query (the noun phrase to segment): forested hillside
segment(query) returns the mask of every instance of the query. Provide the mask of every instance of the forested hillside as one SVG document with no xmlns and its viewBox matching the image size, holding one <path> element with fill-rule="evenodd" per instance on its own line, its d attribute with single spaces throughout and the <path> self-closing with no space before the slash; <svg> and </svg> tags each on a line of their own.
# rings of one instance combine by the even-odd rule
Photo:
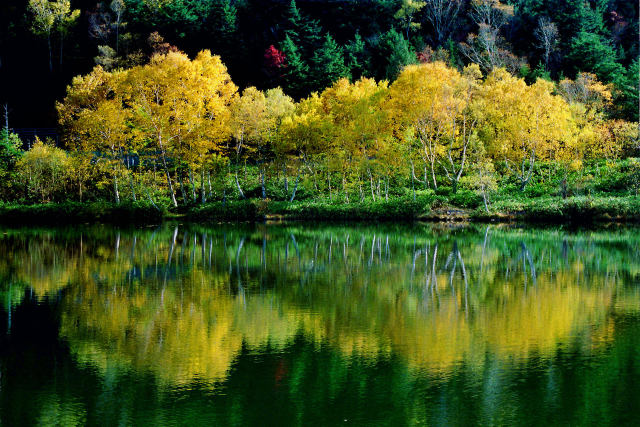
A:
<svg viewBox="0 0 640 427">
<path fill-rule="evenodd" d="M 404 65 L 439 60 L 461 70 L 466 64 L 477 63 L 484 74 L 499 66 L 532 84 L 538 78 L 554 80 L 575 79 L 579 72 L 593 73 L 600 82 L 611 84 L 613 100 L 607 113 L 611 117 L 638 121 L 638 2 L 625 0 L 402 0 L 206 0 L 3 0 L 0 5 L 0 103 L 8 105 L 10 127 L 54 127 L 57 121 L 54 102 L 61 99 L 73 76 L 88 73 L 97 63 L 107 70 L 145 64 L 153 53 L 180 50 L 192 56 L 206 48 L 220 56 L 239 88 L 254 86 L 261 89 L 280 87 L 295 100 L 323 89 L 343 76 L 355 80 L 363 76 L 393 81 Z"/>
<path fill-rule="evenodd" d="M 48 203 L 99 204 L 79 216 L 100 218 L 109 203 L 118 217 L 124 204 L 152 212 L 151 218 L 169 211 L 201 218 L 253 219 L 268 214 L 307 218 L 420 218 L 451 206 L 482 216 L 525 214 L 535 219 L 640 219 L 640 139 L 638 133 L 638 5 L 627 1 L 526 0 L 501 3 L 497 0 L 240 1 L 220 0 L 137 0 L 85 1 L 12 0 L 4 3 L 1 65 L 5 119 L 0 136 L 0 199 L 0 215 L 18 219 Z M 54 138 L 29 138 L 24 128 L 46 128 Z M 69 216 L 64 204 L 57 214 Z M 16 204 L 34 205 L 23 211 Z"/>
</svg>

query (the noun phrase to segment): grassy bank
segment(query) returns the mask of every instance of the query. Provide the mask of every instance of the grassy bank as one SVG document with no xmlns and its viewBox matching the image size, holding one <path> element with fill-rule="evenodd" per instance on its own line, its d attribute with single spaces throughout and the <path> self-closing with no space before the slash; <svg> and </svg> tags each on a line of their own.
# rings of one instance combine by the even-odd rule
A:
<svg viewBox="0 0 640 427">
<path fill-rule="evenodd" d="M 422 195 L 414 201 L 412 197 L 395 198 L 388 200 L 358 202 L 300 201 L 294 203 L 256 199 L 222 202 L 218 201 L 196 206 L 177 212 L 157 208 L 144 202 L 115 204 L 104 202 L 81 203 L 73 202 L 28 205 L 10 204 L 0 204 L 0 224 L 67 224 L 96 222 L 125 224 L 132 223 L 155 224 L 167 219 L 178 218 L 200 222 L 291 220 L 336 222 L 355 221 L 460 221 L 488 222 L 503 221 L 556 223 L 640 222 L 640 198 L 636 196 L 604 196 L 600 197 L 576 196 L 566 198 L 556 197 L 542 197 L 518 200 L 496 200 L 491 205 L 489 214 L 480 203 L 464 193 L 452 196 L 432 195 Z"/>
<path fill-rule="evenodd" d="M 279 201 L 247 200 L 243 201 L 215 202 L 192 208 L 186 212 L 186 218 L 199 221 L 218 220 L 259 220 L 267 218 L 277 218 L 291 220 L 353 221 L 408 220 L 415 220 L 429 213 L 437 197 L 422 197 L 417 199 L 403 198 L 371 202 L 367 201 L 350 203 L 338 202 L 314 202 L 308 201 L 291 203 Z"/>
<path fill-rule="evenodd" d="M 564 199 L 557 197 L 544 197 L 523 201 L 503 200 L 495 203 L 492 214 L 488 214 L 484 211 L 479 209 L 473 212 L 472 217 L 476 220 L 485 220 L 503 217 L 516 220 L 523 220 L 529 222 L 554 223 L 559 222 L 584 223 L 593 222 L 640 222 L 640 198 L 636 196 L 617 197 L 613 196 L 594 197 L 586 196 L 576 196 Z"/>
<path fill-rule="evenodd" d="M 519 201 L 509 200 L 496 201 L 490 208 L 490 213 L 461 197 L 434 196 L 424 196 L 416 199 L 408 198 L 393 199 L 388 201 L 348 203 L 297 202 L 293 203 L 256 200 L 211 203 L 190 209 L 186 213 L 186 218 L 195 221 L 227 221 L 242 220 L 249 221 L 269 219 L 297 220 L 346 221 L 456 221 L 460 220 L 479 221 L 515 221 L 551 223 L 628 222 L 640 222 L 640 198 L 634 196 L 616 197 L 597 197 L 577 196 L 564 199 L 559 197 L 544 197 Z"/>
<path fill-rule="evenodd" d="M 158 209 L 149 204 L 142 202 L 125 202 L 118 204 L 106 202 L 92 202 L 88 203 L 70 202 L 52 203 L 28 205 L 16 204 L 0 204 L 0 223 L 9 224 L 67 224 L 93 222 L 118 223 L 124 224 L 129 223 L 160 223 L 167 214 L 167 211 Z"/>
</svg>

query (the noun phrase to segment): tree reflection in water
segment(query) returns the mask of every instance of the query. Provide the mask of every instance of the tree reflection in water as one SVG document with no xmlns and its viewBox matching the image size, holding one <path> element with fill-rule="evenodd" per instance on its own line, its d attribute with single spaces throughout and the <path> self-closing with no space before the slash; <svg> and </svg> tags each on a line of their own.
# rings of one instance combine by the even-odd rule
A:
<svg viewBox="0 0 640 427">
<path fill-rule="evenodd" d="M 558 380 L 554 360 L 563 351 L 591 358 L 612 348 L 619 319 L 639 312 L 640 238 L 635 231 L 573 233 L 488 226 L 460 228 L 429 226 L 402 226 L 358 227 L 291 225 L 226 226 L 166 225 L 155 229 L 119 230 L 101 227 L 67 230 L 10 230 L 0 237 L 0 261 L 8 332 L 12 329 L 10 313 L 25 298 L 36 301 L 56 299 L 59 309 L 59 332 L 79 366 L 89 366 L 107 379 L 117 373 L 133 371 L 152 375 L 163 388 L 189 387 L 195 383 L 214 391 L 225 386 L 245 354 L 290 354 L 300 338 L 318 351 L 329 349 L 339 357 L 325 379 L 337 387 L 352 364 L 400 363 L 412 377 L 444 381 L 464 372 L 483 384 L 486 414 L 492 414 L 490 397 L 505 387 L 510 375 L 533 364 L 545 368 L 543 380 L 551 390 Z M 297 366 L 279 366 L 274 375 L 293 392 L 310 368 L 300 359 Z"/>
</svg>

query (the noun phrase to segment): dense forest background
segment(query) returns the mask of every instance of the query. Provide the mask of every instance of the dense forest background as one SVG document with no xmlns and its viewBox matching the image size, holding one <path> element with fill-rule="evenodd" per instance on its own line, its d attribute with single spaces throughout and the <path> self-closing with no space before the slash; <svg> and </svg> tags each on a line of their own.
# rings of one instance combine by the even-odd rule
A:
<svg viewBox="0 0 640 427">
<path fill-rule="evenodd" d="M 61 15 L 50 21 L 38 19 L 33 7 L 39 1 L 3 0 L 0 4 L 0 103 L 7 105 L 12 128 L 56 126 L 55 100 L 61 100 L 73 76 L 87 73 L 98 63 L 109 69 L 145 63 L 153 53 L 180 50 L 192 56 L 204 48 L 220 55 L 235 83 L 241 88 L 253 86 L 263 89 L 279 86 L 296 99 L 325 88 L 340 77 L 358 78 L 362 76 L 393 80 L 404 65 L 438 59 L 458 68 L 473 62 L 486 72 L 495 67 L 503 67 L 531 83 L 540 77 L 556 81 L 575 77 L 578 72 L 594 73 L 602 82 L 613 84 L 614 101 L 609 116 L 638 121 L 638 2 L 626 0 L 517 0 L 476 2 L 469 0 L 297 0 L 104 0 L 59 0 Z"/>
</svg>

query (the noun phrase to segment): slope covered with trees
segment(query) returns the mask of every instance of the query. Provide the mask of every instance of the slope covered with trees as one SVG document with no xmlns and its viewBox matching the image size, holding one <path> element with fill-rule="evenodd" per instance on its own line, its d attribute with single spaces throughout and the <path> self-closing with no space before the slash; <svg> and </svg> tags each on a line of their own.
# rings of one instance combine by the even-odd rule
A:
<svg viewBox="0 0 640 427">
<path fill-rule="evenodd" d="M 454 1 L 268 2 L 260 8 L 251 2 L 168 0 L 164 1 L 114 0 L 85 16 L 66 1 L 31 0 L 25 11 L 30 33 L 47 43 L 41 71 L 51 77 L 50 94 L 69 71 L 96 63 L 92 71 L 73 78 L 55 106 L 62 148 L 37 140 L 27 152 L 6 119 L 1 139 L 4 200 L 24 202 L 122 200 L 178 209 L 215 202 L 250 199 L 356 204 L 403 200 L 428 206 L 443 202 L 491 211 L 492 199 L 605 195 L 637 196 L 640 178 L 637 108 L 637 41 L 629 39 L 630 28 L 637 27 L 637 12 L 615 2 L 517 2 L 511 4 L 490 0 Z M 86 52 L 71 35 L 85 20 L 96 56 L 65 66 L 65 51 Z M 7 106 L 4 117 L 12 117 L 14 106 Z M 214 53 L 199 46 L 214 46 Z"/>
<path fill-rule="evenodd" d="M 96 62 L 108 69 L 144 64 L 153 52 L 177 48 L 193 56 L 205 48 L 220 56 L 241 88 L 253 86 L 263 89 L 279 86 L 296 99 L 322 89 L 341 77 L 394 80 L 403 65 L 439 59 L 457 68 L 476 62 L 485 73 L 496 67 L 503 67 L 530 83 L 541 77 L 558 81 L 585 72 L 595 74 L 600 81 L 613 84 L 616 101 L 610 114 L 636 122 L 638 115 L 638 3 L 621 0 L 348 0 L 104 0 L 4 0 L 0 6 L 0 102 L 9 104 L 15 127 L 55 126 L 54 100 L 62 98 L 66 86 L 74 75 L 88 73 Z"/>
</svg>

